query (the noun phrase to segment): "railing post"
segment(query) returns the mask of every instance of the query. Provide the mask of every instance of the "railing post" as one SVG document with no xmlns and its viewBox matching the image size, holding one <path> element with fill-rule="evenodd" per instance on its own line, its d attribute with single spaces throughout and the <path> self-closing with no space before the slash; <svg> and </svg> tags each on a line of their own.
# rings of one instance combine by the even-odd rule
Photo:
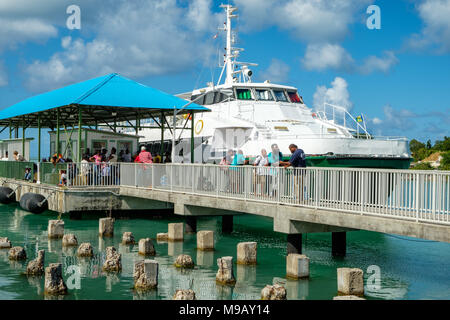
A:
<svg viewBox="0 0 450 320">
<path fill-rule="evenodd" d="M 240 182 L 243 182 L 243 185 L 242 185 L 244 196 L 244 201 L 248 200 L 247 199 L 247 184 L 246 186 L 247 178 L 248 178 L 246 174 L 247 170 L 246 166 L 242 166 L 241 168 L 237 167 L 240 169 L 242 169 L 242 170 L 241 174 L 238 174 L 238 179 L 237 183 L 239 186 Z M 241 178 L 242 176 L 244 181 L 242 181 L 242 179 Z M 241 181 L 239 181 L 240 179 Z"/>
<path fill-rule="evenodd" d="M 280 192 L 281 188 L 281 181 L 282 181 L 281 177 L 282 169 L 280 167 L 276 167 L 275 171 L 278 182 L 277 180 L 277 202 L 280 203 L 281 203 L 281 196 Z"/>
<path fill-rule="evenodd" d="M 155 175 L 154 171 L 155 165 L 153 164 L 151 164 L 151 168 L 152 182 L 151 187 L 152 191 L 154 189 L 155 181 Z"/>
<path fill-rule="evenodd" d="M 195 177 L 194 175 L 195 171 L 194 164 L 191 165 L 192 171 L 191 170 L 192 182 L 192 193 L 194 193 L 195 187 L 194 189 L 195 181 Z M 202 178 L 204 177 L 201 177 L 200 180 L 203 185 L 203 180 Z M 200 171 L 200 175 L 202 175 L 203 171 L 201 169 Z M 203 187 L 202 185 L 199 187 Z"/>
<path fill-rule="evenodd" d="M 67 182 L 67 186 L 71 186 L 72 178 L 71 180 L 70 169 L 71 163 L 67 163 L 66 166 L 66 170 Z"/>
<path fill-rule="evenodd" d="M 170 189 L 172 193 L 173 191 L 173 177 L 174 179 L 173 174 L 173 166 L 175 165 L 171 164 L 170 163 L 171 168 L 170 183 Z"/>
<path fill-rule="evenodd" d="M 41 178 L 40 180 L 41 175 L 40 164 L 40 160 L 37 164 L 37 182 L 35 183 L 40 184 L 41 184 Z"/>
<path fill-rule="evenodd" d="M 134 166 L 134 171 L 135 175 L 134 173 L 135 179 L 135 185 L 136 189 L 138 187 L 137 176 L 137 165 L 139 164 L 135 163 L 133 164 Z"/>
<path fill-rule="evenodd" d="M 221 187 L 223 182 L 222 181 L 220 172 L 221 172 L 220 164 L 219 166 L 215 166 L 216 180 L 217 183 L 216 188 L 216 196 L 218 199 L 219 195 L 219 191 Z"/>
</svg>

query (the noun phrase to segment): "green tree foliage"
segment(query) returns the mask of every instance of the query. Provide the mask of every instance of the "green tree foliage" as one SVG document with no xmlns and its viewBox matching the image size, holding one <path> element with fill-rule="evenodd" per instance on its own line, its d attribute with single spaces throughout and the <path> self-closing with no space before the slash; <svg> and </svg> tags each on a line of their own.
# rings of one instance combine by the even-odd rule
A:
<svg viewBox="0 0 450 320">
<path fill-rule="evenodd" d="M 430 165 L 432 164 L 425 162 L 427 163 L 419 163 L 417 164 L 413 167 L 411 168 L 414 170 L 431 170 L 435 169 Z"/>
<path fill-rule="evenodd" d="M 450 170 L 450 151 L 448 151 L 442 154 L 442 158 L 439 169 L 442 170 Z"/>
<path fill-rule="evenodd" d="M 436 151 L 450 151 L 450 137 L 445 136 L 444 139 L 445 140 L 440 140 L 436 141 L 436 142 L 432 149 Z"/>
<path fill-rule="evenodd" d="M 419 150 L 423 148 L 425 148 L 425 144 L 415 139 L 414 139 L 410 141 L 410 149 L 413 154 L 414 154 Z"/>
<path fill-rule="evenodd" d="M 415 139 L 410 141 L 410 149 L 415 162 L 421 161 L 426 158 L 432 154 L 436 152 L 445 152 L 450 151 L 450 137 L 444 137 L 444 140 L 440 140 L 436 141 L 434 145 L 432 145 L 430 140 L 425 144 Z"/>
</svg>

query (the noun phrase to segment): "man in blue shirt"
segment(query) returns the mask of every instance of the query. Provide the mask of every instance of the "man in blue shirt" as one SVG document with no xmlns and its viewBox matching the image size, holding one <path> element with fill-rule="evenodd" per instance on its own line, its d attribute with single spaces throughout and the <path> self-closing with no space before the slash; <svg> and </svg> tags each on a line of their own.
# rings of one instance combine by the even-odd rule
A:
<svg viewBox="0 0 450 320">
<path fill-rule="evenodd" d="M 289 161 L 287 162 L 281 162 L 279 163 L 285 167 L 285 168 L 289 167 L 298 168 L 305 168 L 306 166 L 306 156 L 303 150 L 298 148 L 298 146 L 294 144 L 289 145 L 290 152 L 291 150 L 292 155 Z"/>
<path fill-rule="evenodd" d="M 306 168 L 306 156 L 303 150 L 298 148 L 298 146 L 294 144 L 290 144 L 289 148 L 292 154 L 291 159 L 287 162 L 280 162 L 280 165 L 284 166 L 285 168 L 290 167 L 294 167 L 293 174 L 289 175 L 289 180 L 293 180 L 294 184 L 294 195 L 298 195 L 298 203 L 302 202 L 304 198 L 304 181 L 306 172 L 300 168 Z"/>
</svg>

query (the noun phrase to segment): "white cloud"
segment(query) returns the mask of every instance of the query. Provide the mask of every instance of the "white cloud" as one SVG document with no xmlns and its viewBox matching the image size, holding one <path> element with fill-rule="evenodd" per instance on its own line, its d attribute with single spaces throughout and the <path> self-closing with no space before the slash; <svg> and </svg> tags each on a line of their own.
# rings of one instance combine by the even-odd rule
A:
<svg viewBox="0 0 450 320">
<path fill-rule="evenodd" d="M 288 65 L 281 61 L 277 59 L 272 59 L 270 66 L 265 70 L 259 73 L 259 77 L 257 77 L 263 81 L 268 80 L 272 82 L 273 83 L 282 83 L 287 81 L 289 75 L 290 69 L 289 65 Z"/>
<path fill-rule="evenodd" d="M 258 0 L 236 0 L 234 2 L 238 6 L 243 18 L 244 29 L 251 30 L 258 30 L 274 26 L 291 31 L 295 37 L 311 42 L 337 41 L 344 38 L 348 32 L 348 26 L 358 20 L 357 15 L 358 12 L 364 13 L 363 8 L 372 2 L 369 0 L 336 0 L 332 1 L 326 0 L 266 0 L 262 1 Z"/>
<path fill-rule="evenodd" d="M 325 43 L 323 44 L 312 44 L 307 46 L 304 58 L 302 60 L 303 67 L 307 70 L 312 71 L 322 71 L 330 69 L 339 71 L 343 71 L 351 73 L 356 72 L 367 75 L 376 72 L 381 72 L 388 73 L 392 67 L 396 65 L 399 61 L 394 52 L 390 51 L 385 51 L 381 57 L 374 56 L 370 56 L 363 61 L 365 62 L 356 62 L 350 54 L 341 45 Z"/>
<path fill-rule="evenodd" d="M 18 44 L 24 43 L 30 41 L 41 43 L 46 41 L 48 38 L 57 36 L 57 29 L 50 24 L 40 20 L 32 18 L 18 19 L 13 19 L 0 17 L 0 52 L 5 49 L 15 49 Z"/>
<path fill-rule="evenodd" d="M 350 95 L 348 89 L 348 85 L 345 79 L 340 77 L 336 77 L 332 83 L 330 89 L 325 86 L 318 86 L 315 93 L 313 97 L 313 104 L 316 109 L 322 109 L 325 102 L 335 105 L 343 107 L 348 111 L 352 109 L 353 104 L 350 100 Z"/>
<path fill-rule="evenodd" d="M 384 121 L 379 118 L 376 117 L 372 119 L 373 124 L 375 125 L 379 125 L 383 123 L 383 122 Z"/>
<path fill-rule="evenodd" d="M 409 44 L 411 47 L 419 49 L 429 47 L 433 47 L 440 53 L 446 53 L 450 52 L 450 0 L 423 0 L 417 7 L 418 12 L 424 24 L 424 26 L 420 34 L 415 34 L 410 40 Z"/>
<path fill-rule="evenodd" d="M 350 70 L 354 63 L 354 61 L 350 54 L 342 47 L 339 45 L 326 43 L 324 44 L 316 44 L 308 45 L 306 50 L 305 57 L 302 59 L 302 63 L 305 69 L 309 70 L 322 71 L 327 69 L 342 70 Z"/>
<path fill-rule="evenodd" d="M 154 0 L 146 1 L 120 2 L 120 6 L 114 10 L 102 13 L 96 28 L 96 38 L 90 41 L 80 39 L 62 38 L 62 50 L 54 54 L 46 61 L 35 61 L 27 65 L 24 69 L 27 76 L 26 86 L 33 91 L 43 91 L 110 72 L 117 72 L 130 77 L 139 77 L 179 72 L 194 67 L 195 62 L 204 61 L 211 56 L 213 41 L 205 41 L 205 37 L 211 39 L 211 29 L 201 21 L 215 18 L 212 13 L 208 14 L 202 6 L 206 5 L 211 6 L 211 0 L 197 0 L 190 3 L 188 8 L 179 7 L 176 0 Z M 201 20 L 195 24 L 191 24 L 194 17 Z M 218 25 L 214 24 L 214 30 Z"/>
<path fill-rule="evenodd" d="M 4 65 L 2 61 L 0 61 L 0 87 L 8 85 L 8 76 L 6 71 L 4 67 Z"/>
<path fill-rule="evenodd" d="M 366 59 L 361 67 L 359 71 L 363 74 L 369 74 L 373 72 L 380 71 L 386 73 L 395 65 L 396 65 L 399 61 L 395 54 L 391 51 L 385 51 L 382 57 L 371 56 Z"/>
</svg>

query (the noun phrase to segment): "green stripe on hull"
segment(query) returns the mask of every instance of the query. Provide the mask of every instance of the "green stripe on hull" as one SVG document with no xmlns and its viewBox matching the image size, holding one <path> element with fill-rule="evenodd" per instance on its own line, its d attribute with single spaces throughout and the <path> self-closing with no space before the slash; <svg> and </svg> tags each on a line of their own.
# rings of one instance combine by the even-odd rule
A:
<svg viewBox="0 0 450 320">
<path fill-rule="evenodd" d="M 325 156 L 320 156 L 316 157 L 307 157 L 307 167 L 335 167 L 358 168 L 368 168 L 391 169 L 409 169 L 412 159 L 410 158 L 376 158 L 372 157 L 368 158 L 347 157 Z"/>
</svg>

